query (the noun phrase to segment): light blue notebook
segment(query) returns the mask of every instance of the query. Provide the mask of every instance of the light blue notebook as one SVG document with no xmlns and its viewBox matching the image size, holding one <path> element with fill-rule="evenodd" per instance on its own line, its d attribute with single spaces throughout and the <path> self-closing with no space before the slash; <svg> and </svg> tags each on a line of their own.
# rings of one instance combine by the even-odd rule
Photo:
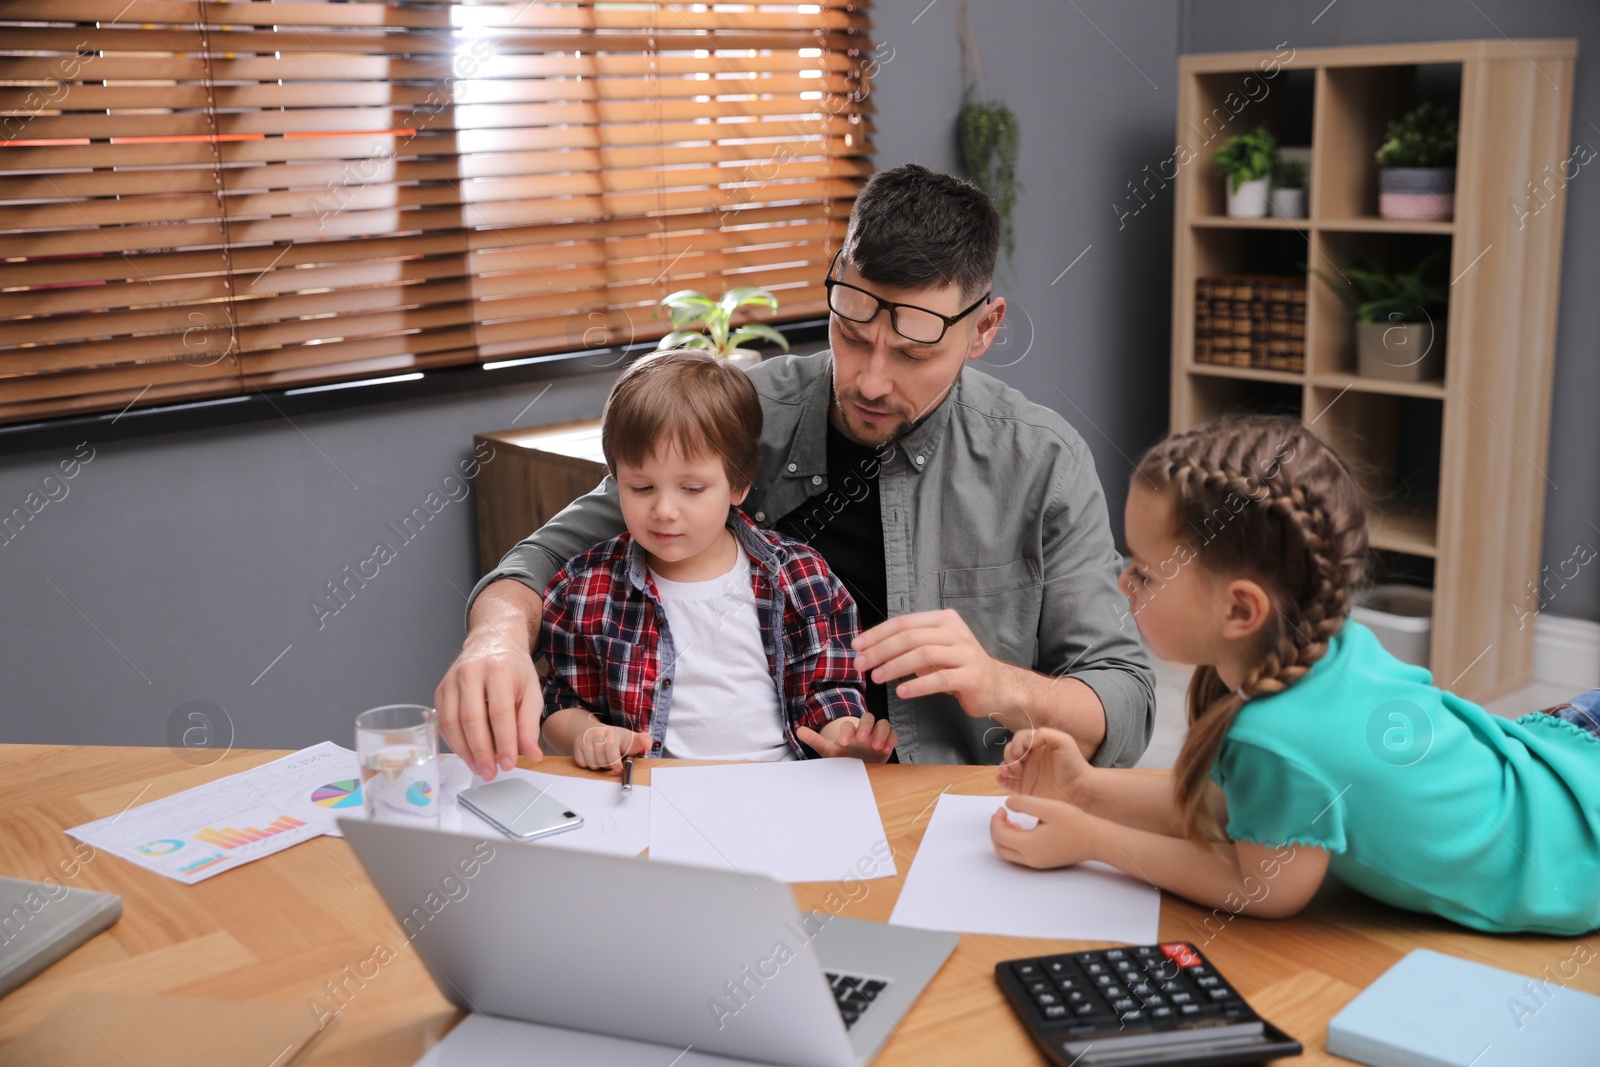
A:
<svg viewBox="0 0 1600 1067">
<path fill-rule="evenodd" d="M 1559 1067 L 1600 1064 L 1600 997 L 1568 988 L 1565 983 L 1590 967 L 1600 967 L 1599 954 L 1582 942 L 1568 949 L 1552 947 L 1552 962 L 1534 978 L 1423 949 L 1410 952 L 1335 1016 L 1329 1023 L 1328 1051 L 1376 1067 Z"/>
</svg>

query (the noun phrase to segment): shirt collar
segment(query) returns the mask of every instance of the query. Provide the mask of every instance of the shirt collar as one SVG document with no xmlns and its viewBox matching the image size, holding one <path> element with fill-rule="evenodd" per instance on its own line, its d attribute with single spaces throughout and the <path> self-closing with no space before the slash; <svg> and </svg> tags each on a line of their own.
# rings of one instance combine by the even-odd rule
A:
<svg viewBox="0 0 1600 1067">
<path fill-rule="evenodd" d="M 782 473 L 786 477 L 809 477 L 826 473 L 826 445 L 829 422 L 829 409 L 833 394 L 833 360 L 830 352 L 826 368 L 804 393 L 796 431 Z M 922 471 L 931 462 L 950 421 L 952 408 L 958 403 L 966 371 L 964 366 L 951 389 L 929 415 L 892 445 L 905 451 L 911 471 Z"/>
<path fill-rule="evenodd" d="M 726 525 L 746 554 L 776 583 L 781 564 L 776 545 L 769 534 L 760 528 L 737 507 L 730 507 Z M 625 562 L 629 584 L 642 593 L 653 595 L 646 555 L 631 534 L 625 532 L 622 537 L 626 541 Z"/>
</svg>

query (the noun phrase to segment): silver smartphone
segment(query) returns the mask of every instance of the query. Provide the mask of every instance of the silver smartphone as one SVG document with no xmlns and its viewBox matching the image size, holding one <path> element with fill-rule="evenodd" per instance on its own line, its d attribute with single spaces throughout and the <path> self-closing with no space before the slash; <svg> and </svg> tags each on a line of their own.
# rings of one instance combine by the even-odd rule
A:
<svg viewBox="0 0 1600 1067">
<path fill-rule="evenodd" d="M 508 836 L 520 840 L 532 840 L 575 829 L 583 825 L 583 818 L 547 792 L 520 778 L 503 778 L 497 781 L 463 791 L 458 798 L 461 803 Z"/>
</svg>

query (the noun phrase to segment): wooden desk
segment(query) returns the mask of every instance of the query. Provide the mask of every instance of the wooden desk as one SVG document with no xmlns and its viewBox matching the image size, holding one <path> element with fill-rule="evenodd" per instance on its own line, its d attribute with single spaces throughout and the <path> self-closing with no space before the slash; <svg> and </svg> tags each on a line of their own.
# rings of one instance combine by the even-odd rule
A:
<svg viewBox="0 0 1600 1067">
<path fill-rule="evenodd" d="M 493 448 L 492 460 L 483 463 L 478 480 L 476 508 L 480 575 L 492 570 L 510 548 L 544 524 L 571 501 L 593 489 L 607 473 L 601 448 L 599 419 L 593 419 L 474 435 L 475 455 L 488 455 L 483 446 Z"/>
<path fill-rule="evenodd" d="M 121 921 L 0 1002 L 0 1042 L 8 1041 L 81 989 L 104 989 L 298 1005 L 332 1005 L 328 983 L 347 982 L 345 1015 L 317 1045 L 307 1063 L 408 1067 L 464 1017 L 439 994 L 414 954 L 396 944 L 389 914 L 346 842 L 325 836 L 189 888 L 101 852 L 63 879 L 77 843 L 62 830 L 282 756 L 278 751 L 234 751 L 211 767 L 194 768 L 164 749 L 0 745 L 0 874 L 118 893 L 125 899 Z M 1323 1054 L 1328 1018 L 1412 947 L 1427 947 L 1532 975 L 1559 971 L 1583 939 L 1480 936 L 1438 920 L 1390 909 L 1330 885 L 1298 918 L 1276 921 L 1215 915 L 1168 895 L 1162 898 L 1160 938 L 1196 942 L 1257 1009 L 1307 1046 L 1306 1063 L 1346 1063 Z M 991 970 L 1000 959 L 1096 947 L 1094 943 L 963 935 L 960 945 L 876 1061 L 877 1065 L 1043 1064 L 997 990 Z M 989 768 L 896 765 L 868 767 L 900 876 L 867 882 L 868 892 L 840 913 L 886 921 L 940 792 L 995 794 Z M 371 959 L 379 941 L 400 949 L 370 980 L 347 979 L 345 971 Z M 821 909 L 832 884 L 797 885 L 800 906 Z M 1600 966 L 1580 967 L 1572 987 L 1600 993 Z M 540 770 L 586 776 L 566 758 L 538 763 Z M 651 761 L 641 761 L 641 781 L 648 784 Z"/>
</svg>

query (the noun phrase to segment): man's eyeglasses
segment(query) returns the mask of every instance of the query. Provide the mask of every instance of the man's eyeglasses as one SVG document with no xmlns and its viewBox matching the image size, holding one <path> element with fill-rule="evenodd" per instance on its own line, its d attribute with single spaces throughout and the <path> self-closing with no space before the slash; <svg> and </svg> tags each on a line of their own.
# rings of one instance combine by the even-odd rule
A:
<svg viewBox="0 0 1600 1067">
<path fill-rule="evenodd" d="M 887 301 L 866 290 L 833 278 L 842 249 L 831 263 L 825 283 L 830 311 L 852 322 L 865 323 L 872 321 L 881 309 L 889 309 L 893 330 L 907 339 L 918 343 L 933 344 L 941 341 L 949 327 L 992 299 L 992 289 L 964 310 L 950 317 L 915 305 Z"/>
</svg>

